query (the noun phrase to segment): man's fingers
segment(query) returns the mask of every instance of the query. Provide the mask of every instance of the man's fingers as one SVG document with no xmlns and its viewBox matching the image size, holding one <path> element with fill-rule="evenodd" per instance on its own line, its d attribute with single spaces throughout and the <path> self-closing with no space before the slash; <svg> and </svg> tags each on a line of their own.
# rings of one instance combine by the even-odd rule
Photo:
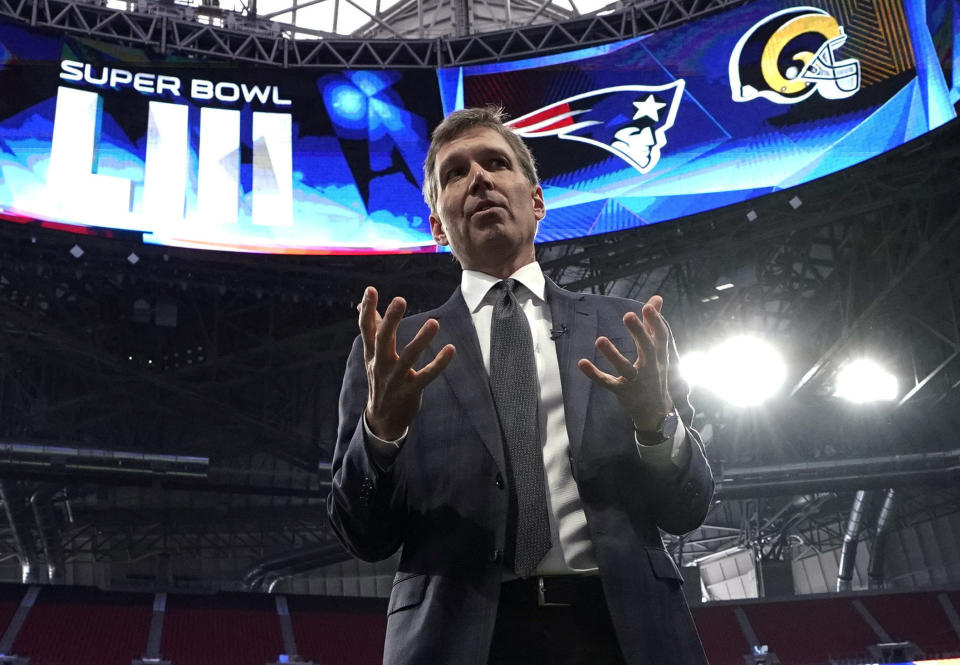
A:
<svg viewBox="0 0 960 665">
<path fill-rule="evenodd" d="M 669 336 L 669 332 L 666 323 L 661 314 L 663 299 L 659 296 L 653 296 L 642 309 L 643 319 L 653 340 L 656 349 L 657 357 L 662 360 L 666 359 Z"/>
<path fill-rule="evenodd" d="M 453 344 L 448 344 L 440 350 L 432 361 L 416 373 L 416 379 L 421 389 L 435 379 L 449 364 L 454 358 L 456 350 Z"/>
<path fill-rule="evenodd" d="M 666 325 L 660 313 L 660 308 L 655 306 L 648 302 L 642 309 L 644 323 L 648 324 L 655 337 L 660 338 L 666 337 L 667 330 Z"/>
<path fill-rule="evenodd" d="M 578 362 L 578 368 L 589 378 L 600 385 L 609 388 L 613 388 L 617 386 L 618 382 L 616 378 L 600 370 L 589 360 L 585 358 L 581 358 Z"/>
<path fill-rule="evenodd" d="M 382 363 L 394 360 L 396 353 L 395 338 L 397 329 L 405 311 L 406 303 L 403 298 L 396 297 L 389 304 L 381 320 L 375 336 L 376 347 L 375 351 L 376 359 Z"/>
<path fill-rule="evenodd" d="M 645 366 L 648 357 L 653 357 L 655 351 L 654 341 L 651 337 L 649 332 L 645 326 L 643 321 L 633 312 L 628 312 L 623 318 L 623 322 L 625 326 L 631 334 L 637 346 L 638 358 L 640 366 Z"/>
<path fill-rule="evenodd" d="M 403 370 L 406 370 L 413 367 L 419 357 L 436 335 L 439 328 L 438 322 L 434 319 L 428 319 L 421 327 L 414 338 L 409 342 L 399 354 L 398 363 L 398 367 Z"/>
<path fill-rule="evenodd" d="M 637 370 L 632 362 L 622 355 L 613 343 L 607 337 L 599 337 L 596 342 L 596 347 L 610 363 L 619 374 L 629 379 L 635 376 Z"/>
<path fill-rule="evenodd" d="M 358 323 L 363 344 L 365 360 L 369 360 L 373 355 L 375 344 L 375 336 L 377 329 L 379 315 L 377 311 L 377 304 L 378 296 L 377 291 L 373 286 L 368 286 L 365 290 L 358 307 L 359 312 Z"/>
</svg>

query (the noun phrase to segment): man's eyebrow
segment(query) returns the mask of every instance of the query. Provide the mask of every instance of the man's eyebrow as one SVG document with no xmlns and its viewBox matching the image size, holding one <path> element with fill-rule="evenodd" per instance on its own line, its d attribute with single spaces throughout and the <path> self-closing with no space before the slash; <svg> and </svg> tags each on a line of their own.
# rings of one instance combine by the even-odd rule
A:
<svg viewBox="0 0 960 665">
<path fill-rule="evenodd" d="M 512 157 L 509 151 L 496 147 L 485 148 L 485 153 L 488 154 L 505 158 L 509 161 L 512 161 Z"/>
<path fill-rule="evenodd" d="M 437 164 L 438 168 L 442 168 L 452 162 L 457 161 L 460 157 L 459 153 L 452 153 L 447 155 L 441 160 Z"/>
<path fill-rule="evenodd" d="M 444 166 L 452 162 L 461 161 L 464 157 L 464 153 L 462 149 L 455 149 L 449 152 L 442 158 L 444 159 L 438 161 L 438 167 Z"/>
<path fill-rule="evenodd" d="M 438 175 L 442 177 L 446 169 L 466 159 L 462 151 L 453 151 L 445 156 L 442 160 L 438 161 L 436 167 Z M 514 160 L 510 152 L 501 148 L 493 146 L 483 146 L 478 152 L 478 158 L 485 159 L 492 157 L 500 157 L 513 164 Z"/>
<path fill-rule="evenodd" d="M 446 171 L 462 159 L 459 154 L 455 153 L 446 156 L 443 160 L 437 163 L 436 168 L 438 177 L 442 179 Z"/>
</svg>

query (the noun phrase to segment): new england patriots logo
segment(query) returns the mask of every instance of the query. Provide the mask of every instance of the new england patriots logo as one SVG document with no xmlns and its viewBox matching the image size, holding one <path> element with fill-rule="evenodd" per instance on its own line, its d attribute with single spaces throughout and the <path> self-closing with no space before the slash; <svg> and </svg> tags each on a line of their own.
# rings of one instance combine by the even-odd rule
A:
<svg viewBox="0 0 960 665">
<path fill-rule="evenodd" d="M 607 88 L 577 95 L 552 104 L 505 123 L 524 139 L 551 136 L 590 144 L 614 154 L 645 175 L 659 162 L 662 147 L 667 143 L 666 133 L 673 125 L 685 84 L 682 78 L 672 83 L 660 86 L 627 85 Z"/>
</svg>

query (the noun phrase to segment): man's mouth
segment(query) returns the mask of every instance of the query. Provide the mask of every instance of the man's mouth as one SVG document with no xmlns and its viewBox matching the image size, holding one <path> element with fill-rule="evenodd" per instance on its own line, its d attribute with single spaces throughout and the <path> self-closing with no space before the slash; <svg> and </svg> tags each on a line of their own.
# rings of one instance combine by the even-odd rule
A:
<svg viewBox="0 0 960 665">
<path fill-rule="evenodd" d="M 498 207 L 496 203 L 489 201 L 484 201 L 480 203 L 473 209 L 472 214 L 480 213 L 495 207 Z"/>
</svg>

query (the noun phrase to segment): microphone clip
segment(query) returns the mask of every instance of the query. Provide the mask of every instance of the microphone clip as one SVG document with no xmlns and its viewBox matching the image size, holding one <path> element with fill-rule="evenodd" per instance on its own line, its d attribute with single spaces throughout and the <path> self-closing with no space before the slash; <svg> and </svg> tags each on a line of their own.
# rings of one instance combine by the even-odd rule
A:
<svg viewBox="0 0 960 665">
<path fill-rule="evenodd" d="M 550 340 L 555 341 L 562 336 L 568 334 L 568 329 L 565 324 L 561 324 L 558 328 L 554 328 L 550 330 Z"/>
</svg>

